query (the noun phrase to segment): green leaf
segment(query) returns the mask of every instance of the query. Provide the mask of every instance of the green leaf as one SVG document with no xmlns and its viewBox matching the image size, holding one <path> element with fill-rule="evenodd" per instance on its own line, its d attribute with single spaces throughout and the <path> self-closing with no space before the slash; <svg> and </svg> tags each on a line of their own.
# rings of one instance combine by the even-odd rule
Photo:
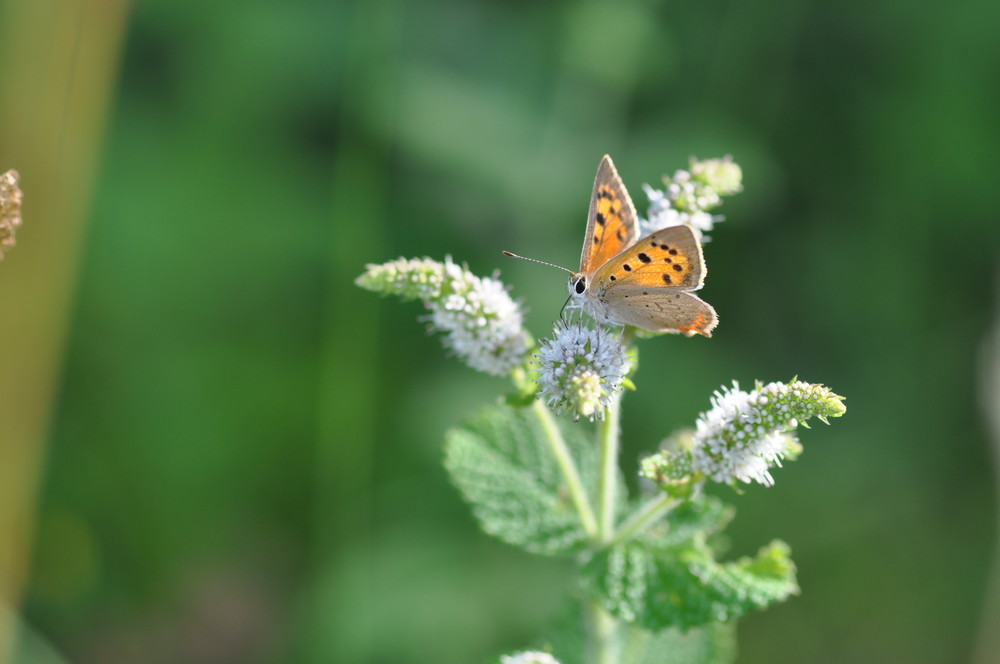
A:
<svg viewBox="0 0 1000 664">
<path fill-rule="evenodd" d="M 671 549 L 685 544 L 698 537 L 709 537 L 722 531 L 734 517 L 735 510 L 719 499 L 711 496 L 707 496 L 694 500 L 685 501 L 669 512 L 666 518 L 659 521 L 638 537 L 648 547 L 655 550 Z"/>
<path fill-rule="evenodd" d="M 674 626 L 684 630 L 713 622 L 725 622 L 741 616 L 753 609 L 765 607 L 798 592 L 794 567 L 786 544 L 776 541 L 765 547 L 754 557 L 726 563 L 717 562 L 702 537 L 686 546 L 674 548 L 656 548 L 642 542 L 632 542 L 601 553 L 587 562 L 583 569 L 585 587 L 615 615 L 630 623 L 655 631 Z"/>
<path fill-rule="evenodd" d="M 531 552 L 552 555 L 581 549 L 587 538 L 534 410 L 498 405 L 486 409 L 465 426 L 451 430 L 446 434 L 445 465 L 454 483 L 471 507 L 482 528 L 488 533 Z M 597 463 L 595 441 L 581 429 L 558 423 L 559 428 L 573 457 L 585 487 L 596 486 Z"/>
<path fill-rule="evenodd" d="M 624 664 L 731 664 L 736 659 L 736 621 L 721 623 L 712 623 L 683 632 L 676 628 L 670 628 L 654 633 L 636 627 L 629 630 L 622 659 Z"/>
</svg>

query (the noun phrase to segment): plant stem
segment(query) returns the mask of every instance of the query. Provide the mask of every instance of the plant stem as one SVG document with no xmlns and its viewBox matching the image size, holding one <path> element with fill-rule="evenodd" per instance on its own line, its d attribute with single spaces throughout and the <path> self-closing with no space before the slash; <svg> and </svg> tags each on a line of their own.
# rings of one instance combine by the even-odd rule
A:
<svg viewBox="0 0 1000 664">
<path fill-rule="evenodd" d="M 590 622 L 591 648 L 589 655 L 593 664 L 618 664 L 620 657 L 619 621 L 610 614 L 596 599 L 588 605 L 588 610 Z"/>
<path fill-rule="evenodd" d="M 565 479 L 571 498 L 578 513 L 584 531 L 591 540 L 596 540 L 598 536 L 598 525 L 592 508 L 582 484 L 577 467 L 555 422 L 547 406 L 539 399 L 535 399 L 532 406 L 541 424 L 554 457 Z"/>
<path fill-rule="evenodd" d="M 607 413 L 599 428 L 600 459 L 597 494 L 598 508 L 598 529 L 593 545 L 595 549 L 605 548 L 612 539 L 615 532 L 615 509 L 617 496 L 618 462 L 620 443 L 620 407 L 622 394 L 620 390 L 612 396 Z M 621 643 L 619 621 L 596 600 L 587 606 L 590 626 L 590 643 L 589 654 L 593 664 L 619 664 Z"/>
<path fill-rule="evenodd" d="M 650 500 L 629 517 L 607 542 L 606 546 L 609 548 L 628 540 L 637 532 L 644 528 L 649 524 L 657 520 L 676 506 L 678 502 L 675 498 L 666 493 L 662 494 Z"/>
<path fill-rule="evenodd" d="M 613 395 L 605 418 L 601 423 L 599 431 L 600 453 L 600 460 L 597 497 L 599 514 L 597 543 L 602 546 L 608 543 L 614 534 L 614 522 L 617 494 L 618 460 L 620 441 L 620 405 L 622 392 L 618 391 Z"/>
</svg>

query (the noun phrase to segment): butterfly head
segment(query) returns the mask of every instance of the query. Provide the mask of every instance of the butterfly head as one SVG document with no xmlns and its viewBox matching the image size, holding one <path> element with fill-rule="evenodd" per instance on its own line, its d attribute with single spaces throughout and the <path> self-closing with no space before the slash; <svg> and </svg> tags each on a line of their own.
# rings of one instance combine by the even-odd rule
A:
<svg viewBox="0 0 1000 664">
<path fill-rule="evenodd" d="M 579 273 L 571 273 L 568 284 L 568 289 L 571 296 L 575 298 L 580 297 L 585 295 L 589 286 L 586 275 Z"/>
</svg>

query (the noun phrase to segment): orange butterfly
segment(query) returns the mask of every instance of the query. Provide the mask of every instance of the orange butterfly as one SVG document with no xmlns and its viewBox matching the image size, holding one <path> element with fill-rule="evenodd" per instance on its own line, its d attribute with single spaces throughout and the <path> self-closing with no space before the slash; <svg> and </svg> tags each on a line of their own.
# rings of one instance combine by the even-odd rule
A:
<svg viewBox="0 0 1000 664">
<path fill-rule="evenodd" d="M 633 204 L 609 156 L 605 155 L 599 164 L 589 211 L 587 230 L 578 273 L 570 271 L 569 289 L 573 307 L 583 310 L 601 324 L 629 325 L 653 332 L 667 332 L 710 337 L 718 321 L 716 310 L 691 292 L 701 288 L 706 274 L 701 245 L 689 226 L 683 225 L 658 230 L 636 241 L 638 234 L 637 215 Z"/>
</svg>

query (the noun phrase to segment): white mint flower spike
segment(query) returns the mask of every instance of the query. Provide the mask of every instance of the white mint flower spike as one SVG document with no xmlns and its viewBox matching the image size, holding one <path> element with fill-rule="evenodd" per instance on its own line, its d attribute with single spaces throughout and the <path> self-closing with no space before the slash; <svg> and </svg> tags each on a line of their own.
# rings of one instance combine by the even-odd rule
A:
<svg viewBox="0 0 1000 664">
<path fill-rule="evenodd" d="M 427 259 L 401 259 L 380 265 L 371 265 L 354 283 L 369 290 L 422 301 L 431 313 L 424 319 L 430 322 L 432 330 L 444 332 L 443 344 L 473 369 L 494 375 L 504 375 L 525 361 L 532 340 L 524 329 L 521 308 L 509 295 L 504 284 L 495 278 L 480 278 L 447 257 L 443 263 Z"/>
<path fill-rule="evenodd" d="M 518 305 L 509 295 L 503 283 L 493 278 L 480 278 L 446 259 L 446 272 L 451 281 L 449 295 L 429 305 L 431 312 L 429 319 L 433 329 L 446 332 L 443 344 L 474 369 L 494 375 L 504 375 L 525 360 L 530 342 L 528 335 L 523 328 L 522 314 Z"/>
<path fill-rule="evenodd" d="M 714 224 L 725 219 L 720 215 L 713 215 L 703 211 L 683 211 L 671 206 L 671 201 L 663 191 L 654 189 L 647 184 L 643 188 L 650 201 L 647 215 L 648 219 L 639 218 L 640 232 L 644 236 L 661 229 L 674 226 L 689 225 L 702 240 L 708 240 L 703 234 L 714 229 Z"/>
<path fill-rule="evenodd" d="M 639 219 L 641 234 L 647 235 L 663 228 L 680 225 L 689 225 L 700 239 L 710 240 L 702 234 L 713 230 L 714 224 L 725 220 L 721 215 L 712 215 L 709 211 L 721 205 L 723 196 L 732 195 L 742 190 L 741 180 L 742 174 L 740 167 L 733 161 L 731 155 L 721 159 L 714 159 L 701 161 L 691 158 L 689 170 L 677 170 L 672 177 L 663 177 L 665 188 L 664 192 L 644 184 L 644 189 L 650 202 L 646 219 Z"/>
<path fill-rule="evenodd" d="M 738 480 L 747 483 L 754 481 L 769 487 L 774 483 L 769 469 L 786 457 L 794 457 L 800 449 L 797 440 L 787 433 L 795 428 L 799 422 L 814 416 L 822 418 L 841 415 L 845 410 L 840 398 L 822 386 L 795 381 L 789 384 L 772 383 L 762 387 L 759 383 L 753 392 L 741 391 L 735 381 L 732 389 L 723 388 L 712 399 L 713 408 L 699 417 L 692 454 L 694 468 L 714 481 L 728 483 Z"/>
<path fill-rule="evenodd" d="M 718 196 L 727 196 L 742 192 L 742 171 L 739 165 L 734 162 L 731 155 L 727 155 L 721 159 L 712 159 L 699 161 L 691 157 L 690 162 L 690 172 L 692 178 L 704 184 L 706 188 L 710 189 Z"/>
<path fill-rule="evenodd" d="M 557 412 L 590 419 L 602 419 L 614 393 L 619 389 L 630 367 L 627 355 L 618 335 L 605 328 L 591 328 L 580 322 L 559 322 L 555 327 L 554 338 L 543 340 L 538 356 L 540 366 L 537 380 L 541 397 Z"/>
<path fill-rule="evenodd" d="M 358 286 L 372 291 L 399 296 L 405 300 L 419 299 L 426 302 L 436 300 L 442 296 L 446 277 L 446 264 L 451 262 L 448 257 L 445 264 L 428 258 L 417 259 L 400 259 L 382 264 L 367 264 L 365 272 L 354 281 Z"/>
<path fill-rule="evenodd" d="M 780 383 L 758 384 L 752 392 L 741 391 L 737 383 L 716 393 L 712 399 L 712 409 L 698 417 L 691 455 L 692 468 L 715 482 L 731 483 L 737 480 L 746 483 L 757 482 L 765 486 L 774 485 L 770 469 L 785 458 L 795 458 L 802 448 L 791 432 L 801 423 L 812 417 L 817 417 L 824 421 L 829 417 L 841 416 L 846 410 L 841 398 L 823 386 L 794 381 L 788 384 Z"/>
</svg>

